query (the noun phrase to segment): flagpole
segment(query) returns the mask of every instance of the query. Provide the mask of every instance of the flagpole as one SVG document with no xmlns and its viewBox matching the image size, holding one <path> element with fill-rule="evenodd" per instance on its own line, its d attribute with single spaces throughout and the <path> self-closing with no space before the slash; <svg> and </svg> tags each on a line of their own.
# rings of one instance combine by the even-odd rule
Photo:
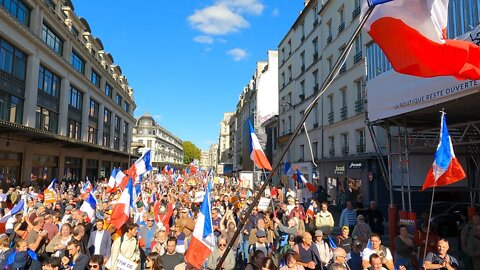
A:
<svg viewBox="0 0 480 270">
<path fill-rule="evenodd" d="M 375 7 L 371 6 L 368 9 L 355 30 L 351 38 L 350 38 L 335 64 L 327 76 L 320 89 L 306 109 L 298 125 L 293 133 L 290 137 L 285 147 L 276 163 L 274 165 L 268 177 L 265 181 L 251 205 L 247 209 L 244 218 L 242 218 L 239 225 L 227 246 L 226 250 L 217 264 L 216 270 L 220 270 L 223 263 L 240 233 L 241 228 L 243 228 L 253 209 L 258 203 L 260 198 L 266 187 L 272 179 L 272 175 L 279 167 L 280 163 L 283 159 L 292 143 L 303 127 L 303 124 L 320 98 L 333 81 L 338 74 L 341 66 L 345 61 L 353 45 L 354 41 L 361 32 L 364 25 Z"/>
</svg>

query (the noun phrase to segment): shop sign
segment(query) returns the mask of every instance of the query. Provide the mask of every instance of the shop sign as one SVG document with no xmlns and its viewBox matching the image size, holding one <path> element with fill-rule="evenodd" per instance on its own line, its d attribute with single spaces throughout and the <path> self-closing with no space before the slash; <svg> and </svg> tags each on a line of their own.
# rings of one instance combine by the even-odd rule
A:
<svg viewBox="0 0 480 270">
<path fill-rule="evenodd" d="M 340 175 L 346 174 L 345 173 L 345 165 L 341 165 L 341 166 L 336 165 L 335 168 L 334 173 Z"/>
<path fill-rule="evenodd" d="M 363 166 L 362 162 L 350 162 L 349 165 L 349 169 L 361 169 Z"/>
</svg>

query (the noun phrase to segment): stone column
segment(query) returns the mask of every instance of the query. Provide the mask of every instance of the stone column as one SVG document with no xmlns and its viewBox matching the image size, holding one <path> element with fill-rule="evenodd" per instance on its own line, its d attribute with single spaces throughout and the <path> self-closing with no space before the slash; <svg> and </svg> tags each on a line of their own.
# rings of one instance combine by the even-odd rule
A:
<svg viewBox="0 0 480 270">
<path fill-rule="evenodd" d="M 69 78 L 62 78 L 61 83 L 61 89 L 59 105 L 59 120 L 58 125 L 59 129 L 58 131 L 60 135 L 67 136 L 68 130 L 68 106 L 70 94 L 70 82 Z M 60 172 L 63 173 L 63 171 Z"/>
<path fill-rule="evenodd" d="M 25 89 L 25 98 L 23 112 L 23 125 L 30 127 L 35 128 L 36 113 L 36 109 L 38 89 L 39 68 L 40 62 L 39 58 L 35 55 L 30 55 L 27 60 L 26 78 Z"/>
<path fill-rule="evenodd" d="M 103 142 L 104 123 L 104 104 L 102 103 L 99 104 L 98 123 L 98 137 L 97 144 L 101 146 Z"/>
<path fill-rule="evenodd" d="M 81 132 L 81 140 L 84 141 L 88 141 L 88 129 L 89 119 L 90 99 L 90 95 L 87 89 L 87 92 L 83 93 L 83 102 L 82 113 Z"/>
</svg>

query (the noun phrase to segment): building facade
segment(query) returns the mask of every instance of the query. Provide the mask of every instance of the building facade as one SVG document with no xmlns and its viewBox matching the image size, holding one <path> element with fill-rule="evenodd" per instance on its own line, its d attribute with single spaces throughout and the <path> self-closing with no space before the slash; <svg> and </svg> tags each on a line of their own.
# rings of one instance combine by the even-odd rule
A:
<svg viewBox="0 0 480 270">
<path fill-rule="evenodd" d="M 381 176 L 373 145 L 366 124 L 365 106 L 366 100 L 364 90 L 365 74 L 364 47 L 361 34 L 355 41 L 351 52 L 334 80 L 328 87 L 314 107 L 305 124 L 309 137 L 303 130 L 293 142 L 283 162 L 290 162 L 293 168 L 299 169 L 306 178 L 325 187 L 333 204 L 337 203 L 337 193 L 343 193 L 346 198 L 352 201 L 374 199 L 378 191 L 377 182 L 383 188 L 384 181 L 380 180 Z M 279 104 L 280 108 L 278 124 L 279 128 L 279 146 L 282 150 L 302 118 L 305 111 L 318 92 L 321 85 L 330 72 L 359 23 L 361 0 L 347 1 L 310 0 L 305 2 L 305 7 L 279 45 Z"/>
<path fill-rule="evenodd" d="M 165 165 L 169 164 L 170 165 L 183 164 L 184 153 L 182 140 L 177 137 L 154 121 L 154 120 L 150 115 L 144 114 L 143 116 L 139 117 L 133 129 L 133 142 L 136 142 L 135 146 L 140 146 L 137 151 L 141 156 L 147 149 L 151 149 L 151 156 L 152 166 L 154 167 L 154 171 L 161 171 Z M 137 149 L 131 148 L 132 152 L 136 152 Z"/>
<path fill-rule="evenodd" d="M 253 171 L 254 167 L 253 163 L 250 159 L 250 133 L 249 122 L 251 123 L 262 146 L 265 147 L 267 140 L 267 136 L 263 123 L 274 117 L 278 114 L 278 103 L 271 100 L 278 101 L 278 51 L 271 50 L 267 52 L 268 57 L 266 61 L 261 61 L 257 62 L 256 68 L 251 80 L 244 88 L 239 97 L 235 114 L 231 117 L 229 122 L 230 130 L 231 151 L 233 166 L 233 172 L 246 171 Z"/>
<path fill-rule="evenodd" d="M 211 169 L 216 170 L 218 163 L 218 152 L 219 148 L 218 144 L 212 144 L 209 148 L 209 149 L 205 151 L 201 151 L 201 158 L 199 164 L 200 169 L 203 171 L 208 171 Z"/>
<path fill-rule="evenodd" d="M 0 2 L 0 105 L 0 175 L 3 185 L 16 185 L 33 181 L 49 181 L 53 178 L 69 179 L 77 181 L 88 177 L 92 180 L 108 177 L 113 166 L 127 166 L 133 126 L 135 122 L 133 112 L 136 107 L 133 97 L 133 91 L 119 66 L 114 63 L 112 55 L 106 52 L 100 39 L 94 36 L 87 21 L 75 14 L 72 1 L 50 0 L 6 0 Z"/>
<path fill-rule="evenodd" d="M 231 164 L 232 162 L 231 148 L 230 127 L 230 121 L 234 113 L 228 112 L 229 113 L 224 113 L 224 116 L 220 124 L 220 131 L 218 149 L 219 147 L 219 158 L 218 156 L 219 163 L 226 163 Z"/>
</svg>

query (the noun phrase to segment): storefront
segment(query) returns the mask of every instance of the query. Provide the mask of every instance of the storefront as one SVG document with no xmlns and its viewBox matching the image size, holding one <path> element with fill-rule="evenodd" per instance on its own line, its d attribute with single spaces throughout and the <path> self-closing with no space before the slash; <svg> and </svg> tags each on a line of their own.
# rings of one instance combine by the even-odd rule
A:
<svg viewBox="0 0 480 270">
<path fill-rule="evenodd" d="M 33 154 L 32 157 L 32 164 L 31 177 L 35 182 L 39 182 L 43 184 L 47 184 L 53 179 L 59 177 L 58 169 L 58 156 L 46 155 L 41 155 Z"/>
<path fill-rule="evenodd" d="M 331 205 L 336 205 L 342 208 L 345 206 L 346 201 L 352 201 L 355 207 L 362 208 L 366 206 L 368 201 L 377 199 L 377 192 L 378 188 L 374 187 L 377 181 L 373 181 L 375 177 L 378 181 L 380 174 L 376 168 L 378 168 L 376 159 L 372 157 L 362 159 L 330 161 L 322 162 L 319 166 L 319 178 L 321 181 L 321 185 L 325 188 L 328 195 L 328 200 Z"/>
<path fill-rule="evenodd" d="M 0 152 L 0 187 L 5 189 L 11 186 L 15 186 L 19 185 L 20 179 L 20 171 L 22 159 L 22 154 L 13 152 Z"/>
</svg>

